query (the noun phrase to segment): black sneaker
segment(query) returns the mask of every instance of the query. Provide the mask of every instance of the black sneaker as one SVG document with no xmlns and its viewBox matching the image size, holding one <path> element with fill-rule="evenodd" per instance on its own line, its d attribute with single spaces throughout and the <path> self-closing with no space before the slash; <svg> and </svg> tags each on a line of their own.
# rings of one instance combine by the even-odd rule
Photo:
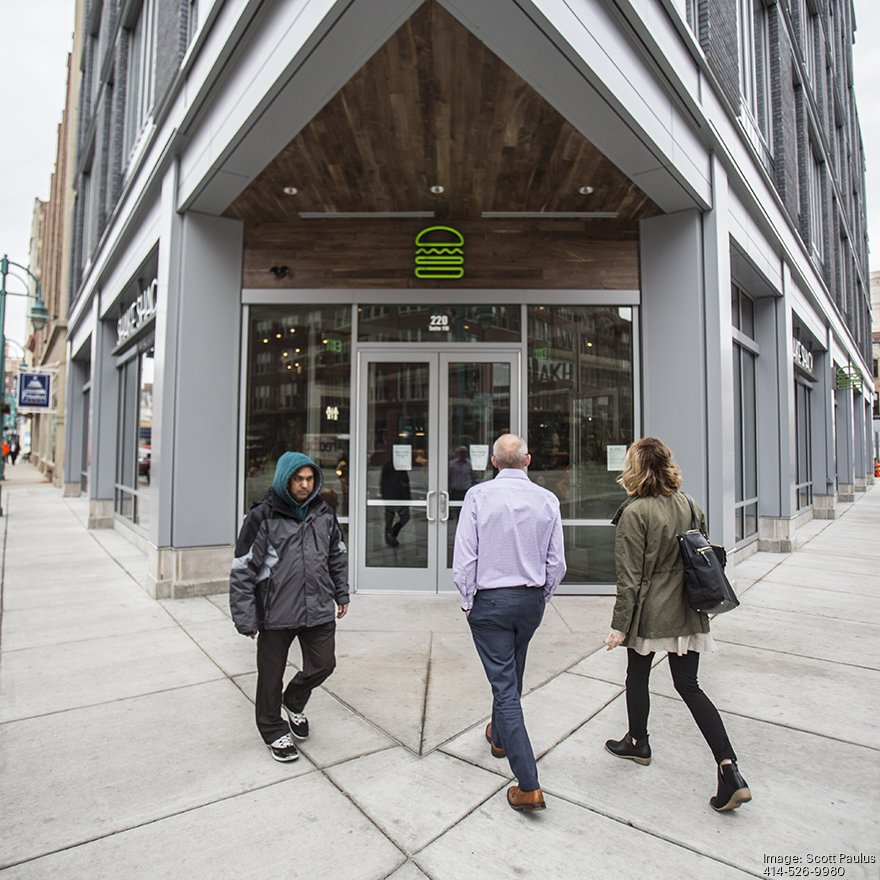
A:
<svg viewBox="0 0 880 880">
<path fill-rule="evenodd" d="M 288 722 L 292 735 L 300 740 L 304 740 L 308 738 L 309 734 L 309 725 L 306 716 L 302 713 L 294 712 L 284 704 L 282 704 L 285 712 L 288 718 Z"/>
<path fill-rule="evenodd" d="M 299 754 L 290 734 L 284 734 L 273 742 L 267 745 L 275 760 L 281 762 L 291 762 L 298 759 Z"/>
</svg>

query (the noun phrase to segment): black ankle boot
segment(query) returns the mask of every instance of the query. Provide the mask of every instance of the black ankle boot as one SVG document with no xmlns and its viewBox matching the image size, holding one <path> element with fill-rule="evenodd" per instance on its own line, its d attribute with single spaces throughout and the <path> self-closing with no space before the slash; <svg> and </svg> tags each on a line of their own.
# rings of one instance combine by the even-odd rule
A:
<svg viewBox="0 0 880 880">
<path fill-rule="evenodd" d="M 718 788 L 716 796 L 710 798 L 710 804 L 712 808 L 719 812 L 732 810 L 751 800 L 752 795 L 735 762 L 719 766 L 717 775 L 718 779 Z"/>
<path fill-rule="evenodd" d="M 610 740 L 606 741 L 605 746 L 606 750 L 618 757 L 632 760 L 643 765 L 649 765 L 651 761 L 651 750 L 648 741 L 649 737 L 646 735 L 643 739 L 637 740 L 633 743 L 633 737 L 628 733 L 619 741 Z"/>
</svg>

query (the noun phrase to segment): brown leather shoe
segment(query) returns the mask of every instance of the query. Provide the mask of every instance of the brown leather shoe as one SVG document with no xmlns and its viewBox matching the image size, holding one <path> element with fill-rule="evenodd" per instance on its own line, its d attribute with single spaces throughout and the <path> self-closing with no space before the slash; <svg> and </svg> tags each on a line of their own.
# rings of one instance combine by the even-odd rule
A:
<svg viewBox="0 0 880 880">
<path fill-rule="evenodd" d="M 487 740 L 490 744 L 492 756 L 496 758 L 506 758 L 506 751 L 502 748 L 496 746 L 492 740 L 491 731 L 491 722 L 489 722 L 486 727 L 485 734 Z"/>
<path fill-rule="evenodd" d="M 541 788 L 531 791 L 523 791 L 519 787 L 514 785 L 507 790 L 507 800 L 512 809 L 519 811 L 533 811 L 546 809 L 546 806 Z"/>
</svg>

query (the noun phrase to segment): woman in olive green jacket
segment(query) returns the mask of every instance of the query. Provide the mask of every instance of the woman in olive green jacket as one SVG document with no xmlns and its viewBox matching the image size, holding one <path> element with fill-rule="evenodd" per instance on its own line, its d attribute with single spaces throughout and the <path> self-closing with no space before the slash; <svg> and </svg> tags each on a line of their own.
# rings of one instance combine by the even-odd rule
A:
<svg viewBox="0 0 880 880">
<path fill-rule="evenodd" d="M 666 651 L 675 688 L 688 707 L 717 761 L 718 792 L 709 802 L 716 811 L 732 810 L 751 799 L 751 793 L 737 766 L 736 757 L 717 709 L 699 687 L 697 677 L 700 652 L 715 650 L 707 616 L 688 607 L 677 535 L 691 528 L 691 510 L 686 497 L 680 492 L 681 472 L 666 444 L 655 438 L 641 438 L 628 449 L 620 482 L 629 496 L 616 514 L 615 558 L 617 573 L 617 599 L 614 607 L 611 630 L 605 641 L 609 651 L 622 644 L 627 647 L 626 699 L 629 729 L 623 739 L 606 741 L 606 749 L 614 755 L 646 765 L 652 760 L 647 727 L 649 708 L 649 676 L 655 651 Z M 695 504 L 700 530 L 706 532 L 704 512 Z"/>
</svg>

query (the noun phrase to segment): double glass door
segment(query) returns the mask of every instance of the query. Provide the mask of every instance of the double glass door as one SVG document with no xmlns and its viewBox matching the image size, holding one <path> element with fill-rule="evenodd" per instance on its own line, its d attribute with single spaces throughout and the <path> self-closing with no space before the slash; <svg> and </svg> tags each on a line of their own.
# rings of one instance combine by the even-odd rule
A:
<svg viewBox="0 0 880 880">
<path fill-rule="evenodd" d="M 358 366 L 358 399 L 362 402 L 354 446 L 358 479 L 354 537 L 357 547 L 357 582 L 359 590 L 431 592 L 454 589 L 451 569 L 456 526 L 465 493 L 469 487 L 494 476 L 490 455 L 494 439 L 506 432 L 520 433 L 519 352 L 432 351 L 423 346 L 417 349 L 361 351 Z"/>
</svg>

